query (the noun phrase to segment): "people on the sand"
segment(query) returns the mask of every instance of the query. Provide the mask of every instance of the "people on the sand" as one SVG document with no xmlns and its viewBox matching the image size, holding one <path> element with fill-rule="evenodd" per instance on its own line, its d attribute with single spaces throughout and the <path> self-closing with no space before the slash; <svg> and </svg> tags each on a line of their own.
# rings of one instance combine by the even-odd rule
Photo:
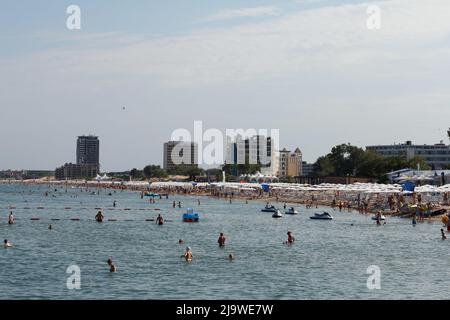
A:
<svg viewBox="0 0 450 320">
<path fill-rule="evenodd" d="M 220 248 L 221 247 L 225 246 L 225 244 L 226 238 L 223 233 L 220 233 L 220 235 L 217 242 L 218 242 Z"/>
<path fill-rule="evenodd" d="M 164 223 L 164 220 L 162 216 L 160 215 L 162 214 L 158 214 L 158 217 L 156 219 L 156 224 L 161 225 L 165 224 Z"/>
<path fill-rule="evenodd" d="M 193 255 L 192 251 L 190 247 L 186 247 L 186 250 L 184 254 L 184 257 L 186 261 L 192 261 L 193 257 Z"/>
<path fill-rule="evenodd" d="M 443 229 L 441 227 L 440 231 L 441 231 L 442 240 L 445 240 L 447 238 L 445 234 Z"/>
<path fill-rule="evenodd" d="M 12 247 L 12 245 L 6 238 L 4 241 L 4 246 L 3 244 L 4 248 L 8 248 Z"/>
<path fill-rule="evenodd" d="M 11 211 L 8 218 L 8 224 L 10 224 L 10 225 L 15 223 L 14 216 L 12 212 L 13 211 Z"/>
<path fill-rule="evenodd" d="M 102 222 L 104 218 L 104 217 L 101 211 L 98 211 L 98 212 L 95 217 L 95 220 L 98 222 Z"/>
</svg>

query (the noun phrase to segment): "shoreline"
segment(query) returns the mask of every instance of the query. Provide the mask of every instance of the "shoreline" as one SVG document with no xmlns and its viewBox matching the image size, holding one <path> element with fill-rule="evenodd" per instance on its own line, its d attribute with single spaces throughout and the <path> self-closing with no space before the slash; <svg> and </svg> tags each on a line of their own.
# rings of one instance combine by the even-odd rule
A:
<svg viewBox="0 0 450 320">
<path fill-rule="evenodd" d="M 434 221 L 441 221 L 442 217 L 450 211 L 447 188 L 450 189 L 450 185 L 444 186 L 442 194 L 436 196 L 436 192 L 418 192 L 405 197 L 397 185 L 360 184 L 348 185 L 321 185 L 315 186 L 288 184 L 271 184 L 269 191 L 264 192 L 259 184 L 219 183 L 215 184 L 182 182 L 159 182 L 151 183 L 144 181 L 116 182 L 106 181 L 90 181 L 72 180 L 68 181 L 48 180 L 0 180 L 0 184 L 7 184 L 37 186 L 44 185 L 55 187 L 70 187 L 88 189 L 128 190 L 141 193 L 141 197 L 146 192 L 155 192 L 161 194 L 194 196 L 204 196 L 229 201 L 237 200 L 246 201 L 257 201 L 263 203 L 292 204 L 303 205 L 313 209 L 319 206 L 341 211 L 370 215 L 381 211 L 383 215 L 406 218 L 412 218 L 415 212 L 402 213 L 398 208 L 401 204 L 403 207 L 428 204 L 427 211 L 432 212 L 439 209 L 446 209 L 445 213 L 435 216 L 425 217 L 424 219 Z M 416 216 L 421 212 L 417 209 L 408 209 L 415 210 Z M 442 202 L 436 200 L 442 197 Z M 423 213 L 426 209 L 421 209 Z"/>
</svg>

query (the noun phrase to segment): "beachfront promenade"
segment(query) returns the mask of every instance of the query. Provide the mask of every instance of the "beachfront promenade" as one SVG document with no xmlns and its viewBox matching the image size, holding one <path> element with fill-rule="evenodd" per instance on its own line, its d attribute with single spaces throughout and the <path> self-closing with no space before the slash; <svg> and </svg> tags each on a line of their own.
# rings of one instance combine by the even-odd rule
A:
<svg viewBox="0 0 450 320">
<path fill-rule="evenodd" d="M 195 196 L 208 196 L 220 199 L 238 199 L 248 201 L 257 201 L 299 204 L 311 206 L 329 206 L 357 210 L 361 213 L 374 213 L 382 209 L 384 214 L 404 216 L 421 211 L 429 213 L 441 209 L 450 209 L 449 203 L 450 183 L 439 187 L 427 185 L 416 187 L 414 192 L 403 191 L 401 185 L 393 184 L 356 183 L 347 185 L 335 184 L 322 184 L 318 185 L 275 183 L 269 184 L 265 191 L 262 185 L 255 183 L 204 183 L 182 182 L 163 182 L 131 181 L 123 182 L 74 180 L 70 181 L 42 180 L 1 180 L 2 184 L 48 185 L 64 187 L 118 189 L 136 191 L 141 193 L 150 192 L 162 194 L 181 194 Z M 433 218 L 439 219 L 443 213 Z"/>
</svg>

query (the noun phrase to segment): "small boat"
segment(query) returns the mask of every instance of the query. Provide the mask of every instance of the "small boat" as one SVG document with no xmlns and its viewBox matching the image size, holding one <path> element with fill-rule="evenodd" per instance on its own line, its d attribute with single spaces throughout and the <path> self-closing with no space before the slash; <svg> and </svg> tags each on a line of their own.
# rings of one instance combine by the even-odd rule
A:
<svg viewBox="0 0 450 320">
<path fill-rule="evenodd" d="M 384 215 L 381 215 L 380 221 L 381 220 L 382 221 L 386 220 Z M 377 220 L 377 216 L 375 215 L 376 216 L 372 216 L 371 219 L 375 221 Z"/>
<path fill-rule="evenodd" d="M 150 193 L 146 192 L 144 195 L 144 196 L 149 197 L 161 197 L 161 195 L 156 193 Z"/>
<path fill-rule="evenodd" d="M 282 216 L 282 212 L 281 214 L 280 210 L 276 209 L 277 210 L 273 213 L 272 217 L 275 218 L 281 218 Z"/>
<path fill-rule="evenodd" d="M 292 214 L 290 215 L 298 214 L 298 210 L 297 212 L 293 207 L 291 207 L 288 209 L 289 210 L 284 213 L 287 214 Z"/>
<path fill-rule="evenodd" d="M 265 208 L 264 208 L 260 211 L 265 212 L 276 212 L 277 209 L 272 205 L 271 206 L 267 205 L 266 204 Z"/>
<path fill-rule="evenodd" d="M 315 215 L 310 217 L 310 219 L 323 220 L 332 220 L 333 218 L 329 213 L 325 212 L 321 213 L 315 213 Z"/>
<path fill-rule="evenodd" d="M 429 213 L 424 213 L 425 218 L 426 217 L 430 217 L 437 216 L 445 214 L 447 210 L 445 209 L 437 209 L 439 210 L 435 210 Z"/>
<path fill-rule="evenodd" d="M 184 222 L 198 222 L 199 220 L 199 214 L 194 212 L 193 209 L 189 208 L 188 208 L 186 213 L 183 214 L 182 218 Z"/>
</svg>

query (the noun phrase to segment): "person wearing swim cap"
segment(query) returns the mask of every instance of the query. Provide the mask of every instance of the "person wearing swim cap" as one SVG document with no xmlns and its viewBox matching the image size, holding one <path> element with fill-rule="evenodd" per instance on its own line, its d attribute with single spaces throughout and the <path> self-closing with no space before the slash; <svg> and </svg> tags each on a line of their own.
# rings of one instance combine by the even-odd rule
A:
<svg viewBox="0 0 450 320">
<path fill-rule="evenodd" d="M 192 261 L 193 257 L 193 255 L 190 247 L 186 247 L 186 252 L 185 250 L 184 256 L 187 262 L 188 261 Z"/>
</svg>

